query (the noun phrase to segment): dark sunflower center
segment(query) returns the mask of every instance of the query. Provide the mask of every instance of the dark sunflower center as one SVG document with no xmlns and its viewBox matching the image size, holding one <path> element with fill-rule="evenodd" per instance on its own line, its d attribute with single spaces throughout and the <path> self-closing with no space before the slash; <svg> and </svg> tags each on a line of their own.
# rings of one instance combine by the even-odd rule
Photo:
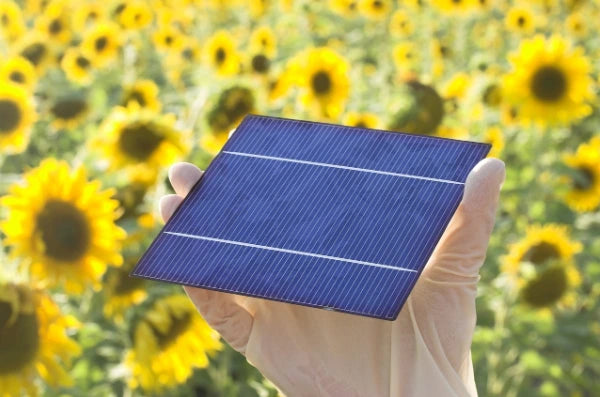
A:
<svg viewBox="0 0 600 397">
<path fill-rule="evenodd" d="M 21 83 L 25 82 L 25 78 L 24 74 L 18 71 L 14 71 L 10 73 L 9 78 L 12 81 L 17 83 Z"/>
<path fill-rule="evenodd" d="M 156 126 L 151 123 L 145 122 L 139 122 L 128 126 L 123 129 L 119 138 L 119 145 L 122 151 L 132 158 L 141 161 L 146 160 L 158 147 L 164 138 L 156 130 Z"/>
<path fill-rule="evenodd" d="M 185 48 L 182 52 L 182 57 L 187 60 L 192 60 L 194 56 L 194 54 L 193 50 L 189 48 Z"/>
<path fill-rule="evenodd" d="M 382 8 L 383 6 L 383 2 L 378 0 L 374 0 L 372 4 L 373 8 L 378 9 Z"/>
<path fill-rule="evenodd" d="M 26 313 L 20 312 L 14 321 L 9 322 L 13 314 L 13 306 L 7 302 L 0 301 L 0 375 L 8 373 L 18 373 L 27 365 L 34 361 L 36 355 L 39 348 L 38 321 L 37 317 L 35 313 Z"/>
<path fill-rule="evenodd" d="M 311 80 L 313 90 L 318 94 L 326 94 L 330 91 L 332 87 L 332 83 L 330 75 L 326 72 L 322 71 L 319 71 L 312 76 L 312 82 Z"/>
<path fill-rule="evenodd" d="M 568 286 L 567 277 L 564 268 L 561 266 L 555 266 L 548 269 L 539 275 L 534 279 L 528 282 L 521 292 L 523 299 L 529 304 L 535 307 L 543 307 L 548 306 L 558 301 L 564 294 Z"/>
<path fill-rule="evenodd" d="M 26 47 L 20 54 L 35 66 L 39 65 L 46 53 L 46 47 L 41 43 L 35 43 Z"/>
<path fill-rule="evenodd" d="M 36 221 L 36 230 L 40 233 L 45 249 L 45 254 L 54 259 L 61 261 L 73 262 L 84 256 L 89 246 L 91 238 L 88 221 L 83 213 L 71 203 L 58 200 L 49 200 L 42 210 L 37 216 Z"/>
<path fill-rule="evenodd" d="M 519 16 L 517 20 L 517 25 L 521 27 L 523 27 L 525 25 L 526 21 L 525 17 L 523 16 Z"/>
<path fill-rule="evenodd" d="M 545 263 L 550 260 L 560 258 L 560 253 L 555 245 L 546 242 L 542 242 L 533 246 L 526 252 L 524 256 L 524 260 L 531 262 L 536 265 L 540 265 Z"/>
<path fill-rule="evenodd" d="M 86 58 L 82 56 L 77 56 L 76 61 L 77 66 L 83 69 L 87 69 L 90 65 L 90 61 Z"/>
<path fill-rule="evenodd" d="M 489 106 L 498 106 L 500 103 L 502 98 L 501 96 L 501 92 L 499 88 L 496 84 L 490 84 L 485 90 L 483 94 L 483 102 Z"/>
<path fill-rule="evenodd" d="M 595 181 L 594 175 L 591 169 L 583 167 L 575 168 L 575 172 L 578 174 L 573 179 L 573 188 L 581 191 L 585 191 L 589 189 L 594 185 Z"/>
<path fill-rule="evenodd" d="M 137 102 L 140 106 L 144 107 L 147 103 L 146 99 L 142 93 L 136 90 L 131 90 L 127 95 L 124 102 L 125 105 L 131 101 L 133 101 Z"/>
<path fill-rule="evenodd" d="M 61 119 L 66 120 L 74 119 L 80 115 L 86 110 L 87 106 L 86 102 L 79 99 L 64 99 L 58 101 L 52 106 L 50 110 L 53 115 L 57 118 Z"/>
<path fill-rule="evenodd" d="M 186 313 L 181 317 L 176 317 L 171 313 L 171 324 L 169 328 L 164 333 L 159 330 L 155 328 L 151 325 L 154 334 L 157 339 L 159 347 L 163 349 L 167 347 L 176 340 L 179 336 L 185 332 L 191 323 L 192 319 L 191 313 Z"/>
<path fill-rule="evenodd" d="M 366 123 L 362 120 L 358 121 L 354 126 L 360 128 L 367 128 L 367 127 Z"/>
<path fill-rule="evenodd" d="M 253 107 L 253 98 L 250 92 L 244 89 L 239 89 L 241 90 L 232 92 L 225 105 L 224 109 L 227 116 L 230 121 L 234 122 L 238 120 L 245 115 L 251 111 Z"/>
<path fill-rule="evenodd" d="M 10 20 L 7 14 L 3 13 L 1 17 L 0 16 L 0 20 L 3 26 L 8 26 L 10 22 Z"/>
<path fill-rule="evenodd" d="M 22 116 L 21 111 L 19 107 L 14 101 L 5 99 L 0 99 L 0 134 L 7 134 L 13 132 L 20 122 Z"/>
<path fill-rule="evenodd" d="M 100 37 L 95 40 L 94 44 L 96 51 L 100 52 L 104 50 L 107 46 L 108 45 L 108 41 L 107 37 Z"/>
<path fill-rule="evenodd" d="M 63 26 L 60 20 L 58 19 L 54 19 L 49 25 L 49 32 L 54 35 L 58 34 L 59 33 L 63 30 Z"/>
<path fill-rule="evenodd" d="M 173 38 L 172 36 L 168 35 L 165 38 L 165 44 L 170 45 L 172 44 L 174 39 Z"/>
<path fill-rule="evenodd" d="M 114 8 L 113 14 L 116 16 L 120 15 L 124 10 L 126 7 L 126 3 L 119 3 L 115 9 Z"/>
<path fill-rule="evenodd" d="M 226 53 L 224 49 L 219 47 L 215 53 L 215 60 L 217 64 L 221 64 L 225 60 L 226 56 Z"/>
<path fill-rule="evenodd" d="M 559 69 L 553 66 L 544 66 L 536 71 L 533 76 L 531 82 L 531 89 L 535 97 L 540 100 L 546 102 L 554 102 L 560 100 L 565 95 L 567 88 L 567 80 L 565 74 Z"/>
<path fill-rule="evenodd" d="M 252 59 L 252 66 L 253 70 L 259 73 L 264 73 L 268 71 L 270 66 L 270 62 L 268 58 L 264 55 L 262 54 L 257 54 L 259 55 L 255 55 Z"/>
</svg>

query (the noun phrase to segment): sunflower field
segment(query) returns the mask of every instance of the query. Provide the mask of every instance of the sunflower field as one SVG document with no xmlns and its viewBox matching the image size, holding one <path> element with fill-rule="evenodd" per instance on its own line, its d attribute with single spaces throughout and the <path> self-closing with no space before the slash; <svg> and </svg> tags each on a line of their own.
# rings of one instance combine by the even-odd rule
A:
<svg viewBox="0 0 600 397">
<path fill-rule="evenodd" d="M 277 390 L 209 327 L 179 286 L 128 277 L 129 272 L 162 226 L 157 209 L 158 198 L 171 192 L 166 170 L 175 161 L 189 161 L 204 169 L 242 118 L 250 113 L 329 122 L 492 143 L 491 156 L 502 159 L 508 168 L 496 224 L 479 283 L 477 305 L 478 318 L 472 349 L 477 387 L 481 396 L 555 396 L 588 397 L 600 395 L 600 39 L 597 33 L 600 10 L 599 0 L 78 0 L 0 0 L 0 396 L 277 396 Z"/>
</svg>

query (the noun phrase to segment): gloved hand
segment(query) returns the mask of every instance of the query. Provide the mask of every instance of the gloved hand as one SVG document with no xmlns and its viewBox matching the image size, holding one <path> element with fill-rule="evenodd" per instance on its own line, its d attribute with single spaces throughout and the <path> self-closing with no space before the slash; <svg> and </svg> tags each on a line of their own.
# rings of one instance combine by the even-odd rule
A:
<svg viewBox="0 0 600 397">
<path fill-rule="evenodd" d="M 503 162 L 496 159 L 485 159 L 476 166 L 467 178 L 463 199 L 436 249 L 396 320 L 392 322 L 214 291 L 185 287 L 186 292 L 204 318 L 235 349 L 241 353 L 285 394 L 290 397 L 338 396 L 342 397 L 365 396 L 476 396 L 470 349 L 476 320 L 475 302 L 478 271 L 484 260 L 490 234 L 493 228 L 500 188 L 504 180 L 505 171 Z M 189 163 L 177 163 L 170 169 L 169 178 L 177 194 L 163 197 L 160 202 L 161 216 L 167 221 L 203 172 Z"/>
</svg>

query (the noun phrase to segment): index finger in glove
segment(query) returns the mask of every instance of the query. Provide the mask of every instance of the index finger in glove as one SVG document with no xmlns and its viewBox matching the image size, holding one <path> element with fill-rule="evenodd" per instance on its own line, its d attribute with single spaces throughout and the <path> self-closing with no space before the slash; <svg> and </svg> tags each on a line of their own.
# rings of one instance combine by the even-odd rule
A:
<svg viewBox="0 0 600 397">
<path fill-rule="evenodd" d="M 500 189 L 505 177 L 505 165 L 500 159 L 488 158 L 479 162 L 469 174 L 466 181 L 463 198 L 449 225 L 443 235 L 424 271 L 424 276 L 435 281 L 447 282 L 468 280 L 477 281 L 479 269 L 484 261 L 490 236 L 493 229 L 498 202 Z"/>
<path fill-rule="evenodd" d="M 233 295 L 221 292 L 185 286 L 184 290 L 202 316 L 210 326 L 220 333 L 224 340 L 237 350 L 244 354 L 253 321 L 252 317 L 245 309 L 235 302 Z M 190 163 L 176 163 L 169 171 L 169 178 L 174 189 L 179 194 L 165 196 L 160 201 L 160 212 L 165 222 L 170 218 L 178 206 L 183 200 L 183 196 L 187 195 L 192 188 L 198 181 L 202 175 L 202 171 Z"/>
</svg>

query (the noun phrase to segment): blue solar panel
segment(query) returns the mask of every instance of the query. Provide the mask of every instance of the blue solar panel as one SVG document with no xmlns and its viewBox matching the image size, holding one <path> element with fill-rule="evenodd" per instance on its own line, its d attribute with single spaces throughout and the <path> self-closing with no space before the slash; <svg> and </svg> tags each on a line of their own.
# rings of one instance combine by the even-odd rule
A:
<svg viewBox="0 0 600 397">
<path fill-rule="evenodd" d="M 461 200 L 467 175 L 477 162 L 486 156 L 491 146 L 486 144 L 304 121 L 249 115 L 243 121 L 130 274 L 146 278 L 317 307 L 391 320 L 395 319 Z"/>
</svg>

